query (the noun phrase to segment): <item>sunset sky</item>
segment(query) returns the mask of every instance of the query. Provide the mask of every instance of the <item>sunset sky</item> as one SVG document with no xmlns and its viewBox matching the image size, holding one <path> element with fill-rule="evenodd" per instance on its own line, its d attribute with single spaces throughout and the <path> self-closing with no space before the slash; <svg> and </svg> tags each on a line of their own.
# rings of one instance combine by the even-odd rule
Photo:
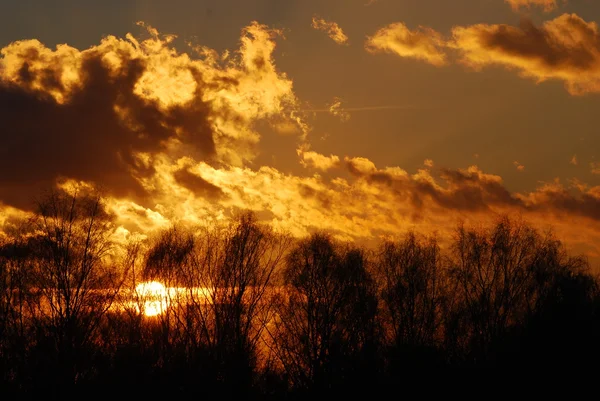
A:
<svg viewBox="0 0 600 401">
<path fill-rule="evenodd" d="M 552 226 L 571 251 L 584 253 L 600 269 L 600 29 L 600 2 L 596 0 L 292 0 L 53 1 L 13 0 L 0 2 L 0 230 L 6 230 L 33 208 L 33 200 L 47 187 L 79 183 L 103 189 L 109 210 L 117 216 L 117 240 L 136 232 L 147 234 L 176 222 L 198 224 L 213 220 L 225 220 L 239 209 L 253 209 L 261 220 L 299 236 L 324 228 L 340 239 L 368 240 L 401 234 L 411 229 L 448 237 L 458 222 L 483 223 L 503 213 L 522 217 L 542 229 Z"/>
</svg>

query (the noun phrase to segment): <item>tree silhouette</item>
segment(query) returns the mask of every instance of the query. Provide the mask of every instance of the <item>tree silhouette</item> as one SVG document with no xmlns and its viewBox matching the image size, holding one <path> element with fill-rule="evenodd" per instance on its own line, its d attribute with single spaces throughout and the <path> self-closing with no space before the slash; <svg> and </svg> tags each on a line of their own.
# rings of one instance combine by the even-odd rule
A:
<svg viewBox="0 0 600 401">
<path fill-rule="evenodd" d="M 134 237 L 124 244 L 112 244 L 115 226 L 98 193 L 81 186 L 65 190 L 53 190 L 42 197 L 33 216 L 0 238 L 0 396 L 70 398 L 93 394 L 109 396 L 125 387 L 131 396 L 150 396 L 283 399 L 288 396 L 352 396 L 367 388 L 371 395 L 410 388 L 410 372 L 416 367 L 468 366 L 483 367 L 563 367 L 594 363 L 600 354 L 600 282 L 583 256 L 571 256 L 552 232 L 542 232 L 523 221 L 502 217 L 490 226 L 474 227 L 458 226 L 449 248 L 443 248 L 435 237 L 408 232 L 400 241 L 385 241 L 372 251 L 349 242 L 340 242 L 323 232 L 295 240 L 258 222 L 253 212 L 238 213 L 228 224 L 198 227 L 178 225 L 152 233 L 148 239 Z M 141 283 L 159 281 L 158 307 L 150 317 Z"/>
<path fill-rule="evenodd" d="M 494 365 L 509 352 L 515 335 L 520 336 L 527 325 L 550 310 L 556 316 L 555 302 L 564 300 L 567 283 L 581 282 L 590 284 L 580 286 L 576 291 L 581 296 L 588 297 L 594 281 L 586 272 L 586 262 L 581 258 L 568 258 L 561 243 L 555 240 L 552 233 L 541 234 L 535 229 L 522 221 L 514 221 L 505 216 L 489 229 L 467 229 L 462 225 L 458 227 L 454 243 L 450 276 L 453 305 L 447 314 L 446 325 L 447 348 L 456 355 L 461 355 L 468 364 Z"/>
<path fill-rule="evenodd" d="M 241 213 L 226 227 L 206 227 L 194 233 L 175 227 L 162 232 L 147 252 L 144 273 L 146 279 L 159 280 L 169 286 L 177 287 L 182 290 L 168 295 L 168 308 L 158 317 L 163 339 L 159 340 L 162 358 L 180 358 L 179 363 L 194 371 L 199 369 L 207 379 L 205 386 L 216 386 L 219 392 L 247 393 L 252 385 L 262 348 L 263 331 L 272 314 L 272 306 L 267 299 L 273 292 L 273 274 L 280 263 L 289 243 L 289 236 L 275 233 L 267 227 L 259 225 L 252 213 Z M 201 367 L 196 364 L 198 358 L 202 359 L 205 366 Z"/>
<path fill-rule="evenodd" d="M 27 317 L 32 315 L 29 309 L 29 301 L 32 295 L 31 279 L 28 274 L 30 247 L 30 242 L 19 233 L 11 233 L 11 235 L 0 243 L 0 372 L 2 380 L 7 389 L 15 386 L 19 380 L 24 380 L 26 364 L 27 338 L 30 333 Z"/>
<path fill-rule="evenodd" d="M 209 333 L 209 343 L 214 353 L 214 357 L 225 377 L 236 378 L 235 382 L 226 384 L 235 388 L 247 389 L 251 384 L 252 376 L 259 350 L 258 345 L 263 337 L 263 331 L 272 316 L 272 306 L 267 300 L 267 295 L 273 292 L 273 274 L 278 267 L 289 244 L 289 236 L 277 235 L 268 229 L 257 224 L 254 214 L 248 213 L 239 215 L 223 234 L 221 246 L 216 248 L 217 254 L 205 261 L 206 276 L 203 287 L 208 289 L 210 307 L 209 311 L 213 324 Z"/>
<path fill-rule="evenodd" d="M 428 365 L 436 362 L 431 358 L 438 358 L 437 350 L 442 340 L 442 316 L 445 299 L 445 284 L 441 253 L 435 237 L 419 238 L 414 232 L 409 232 L 403 240 L 396 242 L 386 242 L 381 246 L 377 259 L 377 270 L 380 283 L 380 297 L 382 301 L 382 315 L 388 344 L 392 347 L 390 351 L 392 355 L 391 368 L 396 369 L 403 366 L 409 368 L 422 364 Z"/>
<path fill-rule="evenodd" d="M 76 187 L 69 190 L 51 190 L 38 201 L 35 216 L 28 222 L 27 251 L 22 258 L 15 258 L 19 273 L 12 276 L 22 281 L 23 274 L 29 286 L 28 292 L 18 291 L 19 301 L 13 304 L 21 308 L 20 318 L 29 318 L 35 340 L 30 351 L 35 362 L 28 365 L 34 379 L 40 381 L 40 386 L 51 390 L 62 386 L 63 390 L 73 386 L 76 382 L 86 380 L 93 370 L 91 352 L 95 345 L 96 334 L 102 318 L 111 305 L 122 284 L 117 270 L 109 267 L 106 262 L 110 255 L 112 226 L 110 216 L 105 212 L 100 194 Z M 27 306 L 27 314 L 22 310 L 24 302 Z"/>
<path fill-rule="evenodd" d="M 314 234 L 309 238 L 300 241 L 287 257 L 287 263 L 284 271 L 285 293 L 279 300 L 279 310 L 274 332 L 276 337 L 276 353 L 292 382 L 296 387 L 321 391 L 339 389 L 341 384 L 348 384 L 348 366 L 359 366 L 359 361 L 365 362 L 365 352 L 369 346 L 374 347 L 376 328 L 375 321 L 377 302 L 373 281 L 366 269 L 364 253 L 358 249 L 339 246 L 326 234 Z"/>
</svg>

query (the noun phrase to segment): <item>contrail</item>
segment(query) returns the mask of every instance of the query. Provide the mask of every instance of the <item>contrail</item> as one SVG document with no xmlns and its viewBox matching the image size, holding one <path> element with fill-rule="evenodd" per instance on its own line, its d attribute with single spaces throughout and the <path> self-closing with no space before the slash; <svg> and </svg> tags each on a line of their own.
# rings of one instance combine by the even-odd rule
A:
<svg viewBox="0 0 600 401">
<path fill-rule="evenodd" d="M 342 112 L 347 111 L 347 112 L 354 111 L 363 111 L 386 110 L 409 109 L 414 108 L 414 106 L 390 105 L 384 105 L 382 106 L 371 106 L 359 107 L 341 108 L 338 110 Z M 304 109 L 300 111 L 307 112 L 331 112 L 331 108 L 323 108 L 321 109 Z"/>
</svg>

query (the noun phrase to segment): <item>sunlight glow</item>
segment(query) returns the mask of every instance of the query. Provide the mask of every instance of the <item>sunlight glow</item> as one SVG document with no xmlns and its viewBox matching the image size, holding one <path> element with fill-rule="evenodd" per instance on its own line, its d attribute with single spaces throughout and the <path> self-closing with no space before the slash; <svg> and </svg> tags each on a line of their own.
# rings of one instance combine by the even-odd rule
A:
<svg viewBox="0 0 600 401">
<path fill-rule="evenodd" d="M 141 283 L 136 286 L 136 294 L 139 301 L 138 308 L 146 316 L 156 316 L 164 313 L 168 305 L 168 301 L 166 288 L 162 283 L 155 281 L 145 282 Z"/>
</svg>

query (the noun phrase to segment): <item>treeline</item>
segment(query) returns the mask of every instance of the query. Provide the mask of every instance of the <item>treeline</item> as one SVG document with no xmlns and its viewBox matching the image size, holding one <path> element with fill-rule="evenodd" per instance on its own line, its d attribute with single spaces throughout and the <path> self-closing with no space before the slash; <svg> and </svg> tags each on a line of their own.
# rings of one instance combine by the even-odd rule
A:
<svg viewBox="0 0 600 401">
<path fill-rule="evenodd" d="M 442 250 L 436 237 L 408 233 L 399 241 L 383 241 L 375 250 L 337 241 L 326 233 L 316 233 L 307 238 L 295 239 L 258 223 L 252 213 L 242 213 L 228 225 L 192 229 L 174 226 L 148 239 L 133 239 L 125 248 L 112 242 L 115 227 L 98 194 L 51 192 L 38 202 L 36 215 L 0 240 L 0 395 L 54 398 L 124 394 L 147 396 L 274 399 L 315 394 L 352 394 L 367 389 L 404 391 L 410 373 L 419 368 L 468 367 L 556 367 L 587 366 L 600 356 L 600 283 L 583 257 L 569 256 L 558 239 L 523 222 L 504 217 L 486 228 L 458 226 L 450 246 Z M 136 284 L 154 280 L 181 291 L 167 294 L 164 311 L 156 316 L 145 316 Z"/>
</svg>

